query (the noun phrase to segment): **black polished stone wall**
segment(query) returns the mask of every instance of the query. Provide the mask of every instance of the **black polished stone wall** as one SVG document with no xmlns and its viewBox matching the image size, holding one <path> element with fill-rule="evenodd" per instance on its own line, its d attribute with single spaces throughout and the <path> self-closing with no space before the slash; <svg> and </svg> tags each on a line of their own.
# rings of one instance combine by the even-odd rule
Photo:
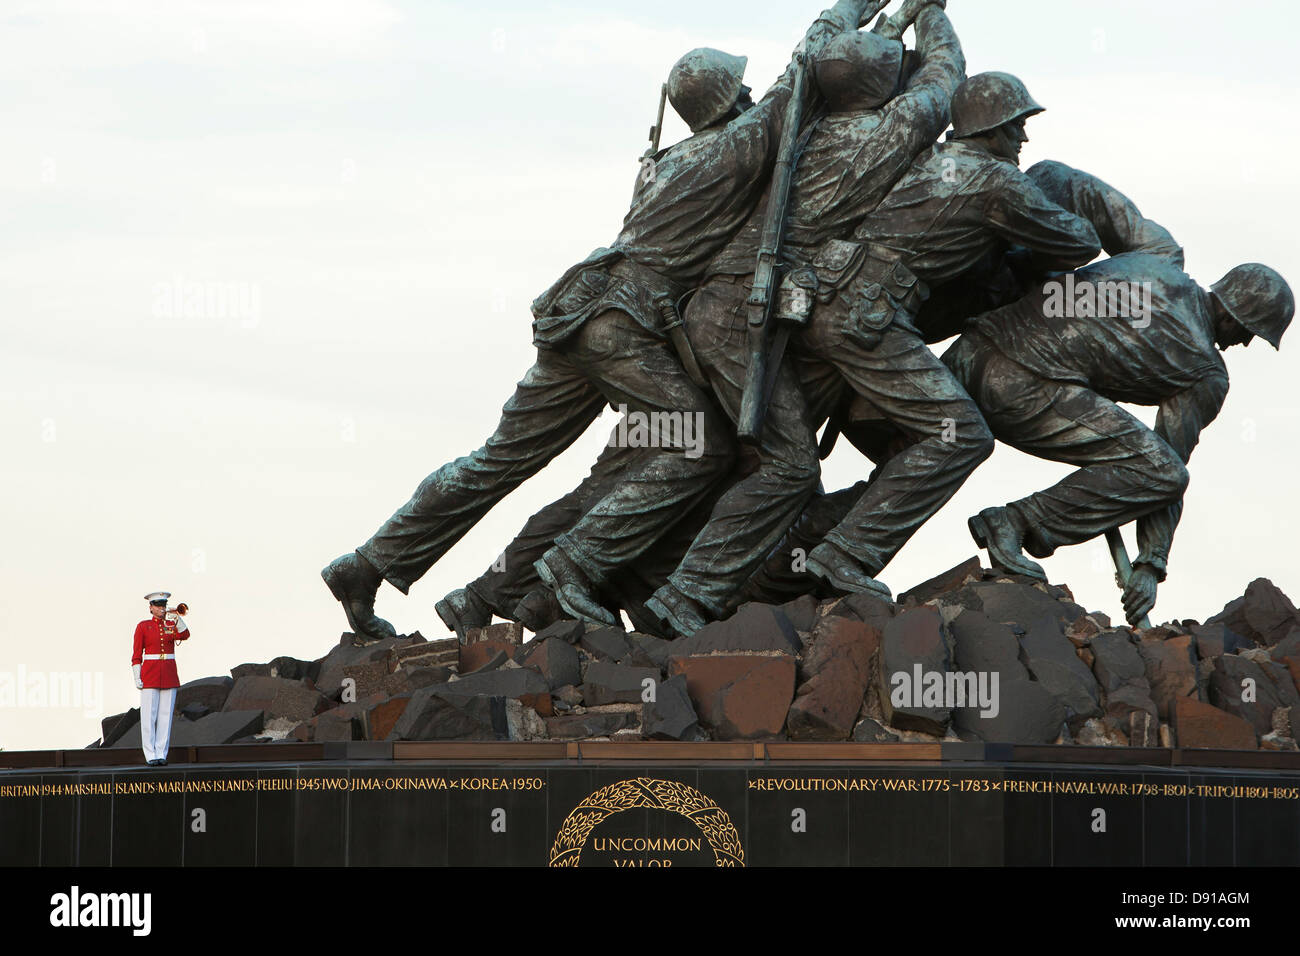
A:
<svg viewBox="0 0 1300 956">
<path fill-rule="evenodd" d="M 545 866 L 551 864 L 590 866 L 1023 866 L 1300 866 L 1300 774 L 1278 772 L 974 765 L 961 767 L 761 766 L 450 766 L 415 762 L 355 762 L 330 764 L 0 773 L 0 865 L 93 866 Z"/>
</svg>

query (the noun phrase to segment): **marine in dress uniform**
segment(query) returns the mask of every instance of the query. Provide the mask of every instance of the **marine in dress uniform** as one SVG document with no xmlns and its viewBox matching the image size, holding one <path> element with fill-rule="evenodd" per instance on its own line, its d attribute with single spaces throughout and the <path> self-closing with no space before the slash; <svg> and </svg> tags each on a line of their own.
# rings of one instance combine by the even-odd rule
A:
<svg viewBox="0 0 1300 956">
<path fill-rule="evenodd" d="M 144 598 L 149 601 L 151 617 L 140 622 L 135 629 L 132 665 L 137 689 L 141 689 L 141 730 L 142 746 L 147 763 L 152 766 L 165 765 L 177 688 L 180 684 L 175 661 L 175 644 L 189 638 L 188 625 L 178 613 L 166 611 L 170 592 L 153 592 Z"/>
</svg>

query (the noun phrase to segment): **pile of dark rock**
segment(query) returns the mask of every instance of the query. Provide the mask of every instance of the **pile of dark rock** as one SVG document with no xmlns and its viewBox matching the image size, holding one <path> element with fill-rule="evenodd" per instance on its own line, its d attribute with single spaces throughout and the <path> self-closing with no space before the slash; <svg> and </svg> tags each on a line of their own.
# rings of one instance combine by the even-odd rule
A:
<svg viewBox="0 0 1300 956">
<path fill-rule="evenodd" d="M 1300 611 L 1269 581 L 1261 578 L 1204 624 L 1189 620 L 1136 631 L 1076 605 L 1068 589 L 988 571 L 974 558 L 889 602 L 863 594 L 823 602 L 808 596 L 781 606 L 746 604 L 731 618 L 678 641 L 564 620 L 527 639 L 522 626 L 505 622 L 469 632 L 467 641 L 427 640 L 417 633 L 357 648 L 347 632 L 325 658 L 311 662 L 284 657 L 184 684 L 177 694 L 173 747 L 241 742 L 383 740 L 787 740 L 868 742 L 966 740 L 1010 743 L 1297 750 L 1291 716 L 1300 721 Z M 138 710 L 105 719 L 100 747 L 140 747 Z"/>
</svg>

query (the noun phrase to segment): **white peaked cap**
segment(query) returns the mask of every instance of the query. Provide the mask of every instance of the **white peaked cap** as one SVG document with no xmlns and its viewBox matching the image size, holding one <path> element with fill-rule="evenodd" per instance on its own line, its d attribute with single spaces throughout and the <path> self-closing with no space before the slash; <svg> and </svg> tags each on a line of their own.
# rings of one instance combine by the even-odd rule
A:
<svg viewBox="0 0 1300 956">
<path fill-rule="evenodd" d="M 164 601 L 170 599 L 172 593 L 163 591 L 157 591 L 146 595 L 145 600 L 150 602 L 159 601 Z"/>
</svg>

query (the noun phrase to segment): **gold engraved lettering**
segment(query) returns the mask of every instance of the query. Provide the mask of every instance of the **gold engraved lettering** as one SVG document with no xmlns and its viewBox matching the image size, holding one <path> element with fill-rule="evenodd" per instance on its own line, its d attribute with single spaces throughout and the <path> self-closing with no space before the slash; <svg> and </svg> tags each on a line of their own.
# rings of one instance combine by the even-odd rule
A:
<svg viewBox="0 0 1300 956">
<path fill-rule="evenodd" d="M 588 838 L 596 827 L 610 817 L 627 810 L 643 808 L 657 809 L 683 816 L 697 826 L 713 851 L 716 866 L 744 866 L 744 856 L 738 833 L 725 812 L 703 793 L 681 782 L 641 777 L 606 786 L 592 794 L 570 813 L 561 826 L 551 852 L 550 865 L 556 867 L 576 867 Z M 648 852 L 650 842 L 656 839 L 660 845 L 691 846 L 692 842 L 702 848 L 703 844 L 696 838 L 596 838 L 603 841 L 628 840 L 645 844 Z M 664 861 L 624 861 L 615 864 L 642 866 L 662 865 Z"/>
</svg>

